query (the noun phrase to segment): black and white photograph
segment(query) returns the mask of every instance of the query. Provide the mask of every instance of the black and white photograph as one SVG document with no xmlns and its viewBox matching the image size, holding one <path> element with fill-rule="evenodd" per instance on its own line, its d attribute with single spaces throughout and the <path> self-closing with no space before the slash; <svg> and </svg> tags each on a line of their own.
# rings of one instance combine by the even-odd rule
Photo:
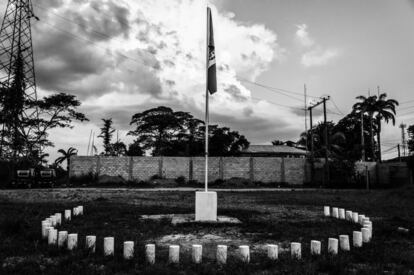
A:
<svg viewBox="0 0 414 275">
<path fill-rule="evenodd" d="M 414 274 L 414 0 L 44 0 L 0 0 L 0 274 L 90 275 L 131 274 Z"/>
</svg>

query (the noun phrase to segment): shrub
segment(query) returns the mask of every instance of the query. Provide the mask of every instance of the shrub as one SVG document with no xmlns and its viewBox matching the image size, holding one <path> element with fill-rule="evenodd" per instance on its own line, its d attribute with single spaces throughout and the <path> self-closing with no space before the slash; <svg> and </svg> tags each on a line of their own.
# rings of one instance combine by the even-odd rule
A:
<svg viewBox="0 0 414 275">
<path fill-rule="evenodd" d="M 221 186 L 225 184 L 225 181 L 222 179 L 217 179 L 210 185 L 215 186 Z"/>
<path fill-rule="evenodd" d="M 175 181 L 178 185 L 184 185 L 186 182 L 186 178 L 184 176 L 180 176 L 176 178 Z"/>
<path fill-rule="evenodd" d="M 154 180 L 163 179 L 163 177 L 157 174 L 156 174 L 150 177 L 152 178 L 149 179 Z"/>
</svg>

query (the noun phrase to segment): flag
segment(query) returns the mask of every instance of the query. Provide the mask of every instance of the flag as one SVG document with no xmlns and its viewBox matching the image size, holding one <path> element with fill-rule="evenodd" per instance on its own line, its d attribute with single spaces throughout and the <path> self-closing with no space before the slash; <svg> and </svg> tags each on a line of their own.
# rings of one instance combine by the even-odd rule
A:
<svg viewBox="0 0 414 275">
<path fill-rule="evenodd" d="M 213 32 L 213 28 L 211 10 L 208 6 L 207 8 L 207 50 L 208 54 L 207 69 L 207 88 L 210 94 L 214 94 L 217 90 L 216 70 L 215 51 Z"/>
</svg>

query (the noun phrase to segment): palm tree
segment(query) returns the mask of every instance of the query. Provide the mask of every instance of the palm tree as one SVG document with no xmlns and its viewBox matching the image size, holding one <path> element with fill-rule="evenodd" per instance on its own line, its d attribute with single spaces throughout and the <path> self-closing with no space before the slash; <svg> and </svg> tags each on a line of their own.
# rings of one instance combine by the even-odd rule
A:
<svg viewBox="0 0 414 275">
<path fill-rule="evenodd" d="M 70 157 L 74 155 L 77 155 L 78 150 L 72 147 L 71 147 L 66 151 L 62 149 L 59 149 L 58 152 L 62 154 L 62 156 L 57 158 L 55 161 L 56 164 L 60 164 L 64 162 L 66 159 L 67 163 L 67 170 L 69 173 L 70 161 Z"/>
<path fill-rule="evenodd" d="M 396 112 L 395 108 L 399 105 L 398 101 L 391 99 L 386 100 L 387 95 L 384 93 L 380 94 L 378 99 L 376 103 L 377 109 L 376 118 L 378 125 L 377 137 L 378 147 L 378 157 L 380 162 L 381 160 L 381 141 L 380 137 L 381 129 L 381 120 L 383 120 L 384 119 L 387 124 L 391 120 L 394 127 L 395 125 L 395 118 Z"/>
<path fill-rule="evenodd" d="M 378 155 L 380 161 L 381 159 L 381 147 L 380 140 L 381 124 L 381 120 L 384 119 L 387 123 L 391 120 L 395 126 L 395 113 L 396 115 L 395 107 L 399 105 L 397 101 L 392 99 L 385 100 L 387 96 L 385 92 L 377 97 L 376 95 L 367 97 L 361 95 L 355 98 L 362 101 L 353 105 L 353 112 L 358 113 L 367 113 L 369 118 L 369 123 L 371 140 L 371 144 L 374 144 L 373 123 L 374 115 L 378 125 L 377 134 L 378 150 L 379 154 Z M 376 159 L 374 146 L 371 146 L 372 153 L 374 160 Z"/>
</svg>

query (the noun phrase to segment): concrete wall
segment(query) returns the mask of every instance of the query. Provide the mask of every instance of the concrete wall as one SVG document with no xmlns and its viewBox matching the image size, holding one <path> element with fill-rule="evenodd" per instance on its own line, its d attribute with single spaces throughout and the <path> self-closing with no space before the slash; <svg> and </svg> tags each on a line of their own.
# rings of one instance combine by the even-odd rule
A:
<svg viewBox="0 0 414 275">
<path fill-rule="evenodd" d="M 200 182 L 204 182 L 205 164 L 204 157 L 114 157 L 92 156 L 72 156 L 70 166 L 70 176 L 79 176 L 91 173 L 99 175 L 120 176 L 127 180 L 147 180 L 155 175 L 173 179 L 182 176 L 189 180 L 196 180 Z M 252 181 L 259 181 L 267 183 L 274 182 L 285 182 L 299 185 L 304 183 L 308 178 L 308 173 L 305 172 L 305 159 L 297 158 L 261 157 L 209 157 L 209 181 L 213 181 L 219 179 L 227 180 L 233 178 L 240 178 Z"/>
</svg>

